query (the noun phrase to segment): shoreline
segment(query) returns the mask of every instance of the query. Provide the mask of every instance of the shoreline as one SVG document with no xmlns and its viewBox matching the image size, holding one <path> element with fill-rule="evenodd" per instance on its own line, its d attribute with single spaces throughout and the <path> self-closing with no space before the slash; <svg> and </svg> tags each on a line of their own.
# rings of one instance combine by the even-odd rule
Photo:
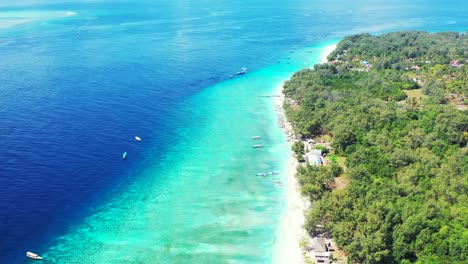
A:
<svg viewBox="0 0 468 264">
<path fill-rule="evenodd" d="M 309 200 L 301 194 L 301 188 L 296 177 L 296 173 L 298 162 L 290 150 L 287 161 L 286 174 L 287 181 L 285 185 L 286 189 L 285 200 L 285 210 L 280 220 L 277 243 L 275 243 L 273 253 L 272 263 L 279 264 L 284 263 L 293 264 L 297 263 L 300 264 L 305 263 L 303 251 L 300 244 L 303 239 L 307 239 L 308 235 L 306 231 L 303 227 L 305 222 L 305 213 L 310 208 L 311 204 Z M 285 97 L 282 91 L 284 82 L 275 88 L 275 93 L 281 95 L 275 101 L 275 112 L 282 125 L 281 129 L 288 140 L 288 144 L 290 148 L 295 139 L 291 123 L 287 119 L 283 107 Z M 336 49 L 337 43 L 325 46 L 320 55 L 319 63 L 323 63 L 327 62 L 327 57 L 332 51 Z"/>
<path fill-rule="evenodd" d="M 310 207 L 310 203 L 306 198 L 301 195 L 300 186 L 296 177 L 296 171 L 299 163 L 293 155 L 292 151 L 290 151 L 287 159 L 286 176 L 287 180 L 285 185 L 286 189 L 285 200 L 285 210 L 281 218 L 278 238 L 278 242 L 275 246 L 272 263 L 278 264 L 287 263 L 304 263 L 304 259 L 300 242 L 307 234 L 303 226 L 305 222 L 305 212 Z M 281 129 L 288 139 L 288 143 L 289 149 L 294 141 L 292 126 L 287 119 L 283 107 L 282 108 L 285 97 L 282 93 L 283 84 L 280 84 L 275 90 L 279 91 L 280 95 L 275 101 L 276 113 L 283 126 Z"/>
</svg>

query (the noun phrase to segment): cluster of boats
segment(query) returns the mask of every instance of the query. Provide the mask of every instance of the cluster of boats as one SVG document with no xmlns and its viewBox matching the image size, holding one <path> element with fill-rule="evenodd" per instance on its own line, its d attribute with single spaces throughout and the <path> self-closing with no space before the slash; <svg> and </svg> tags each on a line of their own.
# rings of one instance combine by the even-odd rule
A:
<svg viewBox="0 0 468 264">
<path fill-rule="evenodd" d="M 280 173 L 277 171 L 272 171 L 268 172 L 261 172 L 256 174 L 256 176 L 263 177 L 267 176 L 268 175 L 277 175 Z M 260 140 L 261 138 L 261 136 L 252 136 L 251 139 L 255 141 Z M 261 148 L 265 147 L 261 144 L 257 144 L 253 145 L 253 148 Z M 281 184 L 281 181 L 279 180 L 274 180 L 273 183 L 277 184 Z"/>
<path fill-rule="evenodd" d="M 255 144 L 254 143 L 253 148 L 262 148 L 264 147 L 263 144 Z M 255 140 L 260 140 L 261 138 L 261 136 L 254 136 L 250 139 Z"/>
<path fill-rule="evenodd" d="M 267 175 L 275 175 L 280 173 L 276 171 L 272 172 L 264 173 L 257 173 L 256 176 L 265 177 Z M 281 185 L 282 184 L 280 180 L 274 180 L 273 183 L 277 185 Z"/>
<path fill-rule="evenodd" d="M 294 50 L 290 50 L 289 53 L 292 53 L 290 54 L 294 53 Z M 292 58 L 289 56 L 285 59 L 290 60 Z M 306 52 L 311 53 L 312 53 L 312 50 L 309 50 Z M 281 61 L 282 60 L 277 60 L 277 63 L 280 63 Z M 290 64 L 290 62 L 288 61 L 287 60 L 287 64 Z M 305 62 L 304 65 L 306 65 L 309 63 Z"/>
<path fill-rule="evenodd" d="M 122 155 L 122 159 L 127 159 L 128 153 L 126 152 L 125 151 Z M 139 136 L 135 136 L 134 138 L 137 142 L 141 142 L 142 140 Z"/>
<path fill-rule="evenodd" d="M 236 75 L 243 75 L 247 73 L 247 68 L 241 68 L 241 71 L 236 72 Z M 233 75 L 229 75 L 229 78 L 233 78 L 234 77 Z"/>
<path fill-rule="evenodd" d="M 260 176 L 263 177 L 267 175 L 276 175 L 280 173 L 277 171 L 273 171 L 271 172 L 261 173 L 257 173 L 256 176 Z"/>
<path fill-rule="evenodd" d="M 236 72 L 236 75 L 243 75 L 247 72 L 247 68 L 242 68 L 241 71 Z M 294 51 L 292 48 L 289 52 L 290 54 L 294 53 Z M 229 75 L 229 79 L 230 77 L 231 79 L 235 76 L 233 75 Z M 290 60 L 291 58 L 291 56 L 289 56 L 285 59 Z M 312 50 L 309 50 L 306 52 L 311 53 L 312 53 Z M 277 60 L 277 63 L 280 63 L 281 61 L 282 60 Z M 305 61 L 304 65 L 308 65 L 307 61 L 306 63 Z M 287 61 L 287 64 L 290 64 L 290 61 Z"/>
<path fill-rule="evenodd" d="M 276 175 L 280 173 L 277 171 L 272 171 L 274 172 L 261 173 L 257 173 L 256 176 L 264 177 L 268 175 Z M 276 185 L 280 185 L 282 184 L 280 180 L 275 180 L 272 182 Z"/>
</svg>

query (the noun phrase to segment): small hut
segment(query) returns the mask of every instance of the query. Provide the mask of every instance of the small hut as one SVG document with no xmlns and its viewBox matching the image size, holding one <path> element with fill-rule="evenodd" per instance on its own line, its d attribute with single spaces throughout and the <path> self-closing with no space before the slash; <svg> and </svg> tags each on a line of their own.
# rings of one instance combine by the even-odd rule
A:
<svg viewBox="0 0 468 264">
<path fill-rule="evenodd" d="M 312 149 L 306 154 L 305 155 L 305 160 L 311 165 L 321 165 L 323 164 L 322 157 L 322 151 L 318 149 Z"/>
<path fill-rule="evenodd" d="M 312 246 L 315 258 L 317 263 L 330 263 L 329 257 L 330 255 L 328 247 L 325 241 L 325 238 L 321 237 L 314 237 L 312 240 Z"/>
</svg>

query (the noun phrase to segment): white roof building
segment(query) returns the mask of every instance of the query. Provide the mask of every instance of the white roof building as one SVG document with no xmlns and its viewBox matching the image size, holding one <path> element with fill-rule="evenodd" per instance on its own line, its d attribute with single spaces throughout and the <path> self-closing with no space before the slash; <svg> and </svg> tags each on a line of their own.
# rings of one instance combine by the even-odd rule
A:
<svg viewBox="0 0 468 264">
<path fill-rule="evenodd" d="M 311 165 L 318 165 L 322 164 L 322 151 L 317 149 L 313 149 L 304 156 L 305 160 Z"/>
</svg>

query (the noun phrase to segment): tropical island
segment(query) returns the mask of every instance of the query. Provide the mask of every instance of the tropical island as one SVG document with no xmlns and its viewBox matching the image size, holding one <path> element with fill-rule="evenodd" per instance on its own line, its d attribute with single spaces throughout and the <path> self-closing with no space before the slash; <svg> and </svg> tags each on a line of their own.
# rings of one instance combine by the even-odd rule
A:
<svg viewBox="0 0 468 264">
<path fill-rule="evenodd" d="M 328 62 L 298 72 L 284 85 L 283 92 L 286 98 L 283 105 L 287 118 L 292 125 L 296 140 L 292 146 L 299 163 L 297 177 L 303 195 L 310 199 L 312 205 L 306 216 L 305 228 L 312 237 L 328 236 L 332 238 L 338 249 L 346 254 L 348 263 L 468 263 L 468 157 L 467 153 L 468 131 L 468 67 L 464 64 L 468 63 L 468 35 L 452 32 L 433 33 L 421 32 L 398 32 L 375 36 L 363 34 L 346 37 L 339 42 L 336 49 L 328 56 Z"/>
</svg>

